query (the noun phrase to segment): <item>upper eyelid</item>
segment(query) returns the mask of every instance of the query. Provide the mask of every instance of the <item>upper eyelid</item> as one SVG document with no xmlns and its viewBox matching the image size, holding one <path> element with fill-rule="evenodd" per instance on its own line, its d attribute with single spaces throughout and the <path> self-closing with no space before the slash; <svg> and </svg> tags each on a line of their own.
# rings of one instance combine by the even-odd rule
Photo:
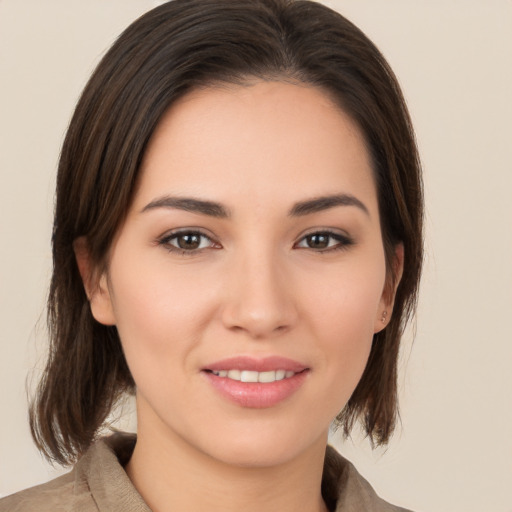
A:
<svg viewBox="0 0 512 512">
<path fill-rule="evenodd" d="M 216 238 L 212 234 L 206 231 L 202 228 L 194 227 L 187 227 L 185 228 L 178 228 L 169 230 L 164 233 L 158 237 L 158 241 L 159 240 L 169 239 L 175 236 L 186 234 L 197 234 L 205 237 L 213 241 Z"/>
<path fill-rule="evenodd" d="M 180 249 L 174 246 L 171 242 L 176 239 L 180 236 L 188 234 L 196 234 L 207 239 L 212 246 L 216 245 L 220 245 L 216 238 L 210 234 L 204 232 L 204 230 L 200 228 L 179 228 L 177 229 L 168 231 L 156 238 L 156 244 L 163 246 L 169 246 L 179 251 Z M 193 253 L 199 252 L 207 248 L 203 248 L 199 249 L 191 250 L 188 252 Z"/>
<path fill-rule="evenodd" d="M 347 239 L 351 239 L 353 238 L 349 233 L 344 230 L 342 230 L 331 228 L 312 228 L 309 230 L 307 230 L 299 235 L 296 239 L 299 241 L 308 236 L 319 234 L 326 234 L 335 237 L 341 237 Z"/>
<path fill-rule="evenodd" d="M 193 228 L 195 229 L 187 228 L 179 228 L 179 229 L 168 231 L 164 234 L 156 239 L 156 245 L 163 247 L 169 252 L 191 257 L 203 253 L 203 251 L 214 248 L 221 248 L 220 244 L 211 236 L 203 232 L 203 229 Z M 208 247 L 201 247 L 190 249 L 181 248 L 177 246 L 175 246 L 173 242 L 180 237 L 189 234 L 194 234 L 207 239 Z"/>
<path fill-rule="evenodd" d="M 308 232 L 300 236 L 294 244 L 294 247 L 296 247 L 304 241 L 307 237 L 320 234 L 321 235 L 325 235 L 337 241 L 342 247 L 346 247 L 354 244 L 354 238 L 346 233 L 342 233 L 327 228 L 325 229 L 316 229 Z M 337 244 L 333 247 L 320 250 L 314 252 L 327 252 L 336 248 Z"/>
<path fill-rule="evenodd" d="M 196 234 L 203 236 L 213 243 L 219 243 L 215 235 L 212 234 L 203 228 L 197 227 L 184 227 L 170 230 L 157 237 L 157 239 L 160 243 L 183 234 L 190 234 L 188 233 Z M 347 241 L 353 242 L 353 237 L 344 231 L 339 231 L 332 228 L 312 228 L 304 232 L 299 235 L 293 245 L 295 245 L 302 241 L 307 237 L 317 234 L 324 234 L 332 237 L 336 239 L 341 238 Z"/>
</svg>

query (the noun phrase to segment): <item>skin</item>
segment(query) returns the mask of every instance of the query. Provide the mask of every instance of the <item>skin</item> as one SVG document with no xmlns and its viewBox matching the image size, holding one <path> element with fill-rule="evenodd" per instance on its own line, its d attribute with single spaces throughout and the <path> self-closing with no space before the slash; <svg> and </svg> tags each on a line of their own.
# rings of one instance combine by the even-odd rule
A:
<svg viewBox="0 0 512 512">
<path fill-rule="evenodd" d="M 319 489 L 329 426 L 355 389 L 367 362 L 373 335 L 384 327 L 383 310 L 390 319 L 393 294 L 386 293 L 386 269 L 375 186 L 368 154 L 360 130 L 321 90 L 308 86 L 277 82 L 257 82 L 244 86 L 223 86 L 192 92 L 171 107 L 156 129 L 144 158 L 139 185 L 128 214 L 111 247 L 108 270 L 88 292 L 94 317 L 101 323 L 117 326 L 130 369 L 137 386 L 138 443 L 126 469 L 136 488 L 155 512 L 178 510 L 199 511 L 326 510 Z M 240 355 L 258 357 L 277 355 L 297 360 L 308 367 L 307 379 L 295 393 L 278 404 L 267 408 L 243 407 L 218 394 L 201 370 L 214 361 Z M 157 204 L 165 196 L 192 198 L 219 203 L 230 215 L 224 218 Z M 296 203 L 340 193 L 357 199 L 361 204 L 337 205 L 301 215 L 289 215 Z M 177 249 L 186 239 L 171 237 L 175 229 L 201 232 L 199 249 Z M 76 251 L 84 282 L 90 282 L 91 270 L 86 251 Z M 327 230 L 342 238 L 322 237 L 328 247 L 317 246 L 309 235 Z"/>
</svg>

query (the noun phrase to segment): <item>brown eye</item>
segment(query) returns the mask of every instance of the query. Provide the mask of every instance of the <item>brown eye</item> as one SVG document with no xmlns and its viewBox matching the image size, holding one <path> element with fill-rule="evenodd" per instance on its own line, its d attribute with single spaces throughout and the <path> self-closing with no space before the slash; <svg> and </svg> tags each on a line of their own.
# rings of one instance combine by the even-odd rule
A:
<svg viewBox="0 0 512 512">
<path fill-rule="evenodd" d="M 202 236 L 196 233 L 188 233 L 186 234 L 181 234 L 176 236 L 175 240 L 177 246 L 181 249 L 187 250 L 191 250 L 198 249 L 201 244 L 201 240 Z"/>
<path fill-rule="evenodd" d="M 348 248 L 350 246 L 355 242 L 347 236 L 340 233 L 327 231 L 319 231 L 317 232 L 311 233 L 305 236 L 296 244 L 295 248 L 314 250 L 320 252 L 325 252 Z"/>
<path fill-rule="evenodd" d="M 310 235 L 306 237 L 306 242 L 309 247 L 313 249 L 323 249 L 328 248 L 331 237 L 330 235 L 321 233 L 315 233 L 317 234 Z"/>
<path fill-rule="evenodd" d="M 170 251 L 177 251 L 183 253 L 187 252 L 192 253 L 207 248 L 213 248 L 217 246 L 208 236 L 198 231 L 183 231 L 170 234 L 159 240 L 159 244 L 165 246 Z"/>
</svg>

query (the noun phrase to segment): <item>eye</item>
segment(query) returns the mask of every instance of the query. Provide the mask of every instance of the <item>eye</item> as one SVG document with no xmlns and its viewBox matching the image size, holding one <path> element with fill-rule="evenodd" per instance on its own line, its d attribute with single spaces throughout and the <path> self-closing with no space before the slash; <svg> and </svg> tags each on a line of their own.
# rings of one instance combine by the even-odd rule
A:
<svg viewBox="0 0 512 512">
<path fill-rule="evenodd" d="M 302 238 L 296 245 L 297 248 L 301 248 L 312 249 L 320 252 L 334 250 L 343 249 L 353 244 L 353 240 L 347 236 L 342 234 L 329 231 L 320 231 L 318 232 L 310 233 Z"/>
<path fill-rule="evenodd" d="M 158 241 L 159 244 L 164 246 L 169 250 L 184 253 L 193 253 L 210 247 L 214 247 L 217 245 L 210 237 L 199 231 L 188 230 L 184 231 L 181 231 L 168 234 Z"/>
</svg>

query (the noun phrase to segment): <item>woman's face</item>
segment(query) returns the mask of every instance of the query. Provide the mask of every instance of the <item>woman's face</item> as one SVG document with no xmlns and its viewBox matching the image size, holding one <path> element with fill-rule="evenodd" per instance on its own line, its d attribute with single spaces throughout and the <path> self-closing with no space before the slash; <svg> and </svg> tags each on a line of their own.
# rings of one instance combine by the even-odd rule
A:
<svg viewBox="0 0 512 512">
<path fill-rule="evenodd" d="M 103 275 L 90 303 L 97 321 L 117 326 L 127 361 L 137 386 L 138 430 L 148 438 L 170 440 L 225 462 L 241 465 L 267 465 L 289 460 L 308 449 L 324 445 L 330 423 L 347 402 L 363 373 L 374 333 L 383 328 L 383 310 L 391 310 L 384 293 L 386 271 L 375 187 L 369 160 L 360 131 L 319 89 L 277 82 L 258 82 L 247 86 L 227 86 L 193 92 L 174 105 L 160 123 L 145 154 L 139 186 L 125 222 L 111 248 L 108 274 Z"/>
</svg>

